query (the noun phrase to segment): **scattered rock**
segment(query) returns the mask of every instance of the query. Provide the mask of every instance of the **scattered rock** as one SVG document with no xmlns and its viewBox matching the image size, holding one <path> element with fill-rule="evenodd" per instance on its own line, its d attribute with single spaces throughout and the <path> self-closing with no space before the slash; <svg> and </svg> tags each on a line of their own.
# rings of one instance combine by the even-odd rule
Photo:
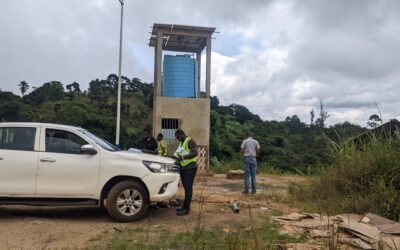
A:
<svg viewBox="0 0 400 250">
<path fill-rule="evenodd" d="M 306 218 L 313 218 L 313 217 L 307 214 L 292 213 L 282 216 L 278 216 L 277 219 L 292 221 L 299 221 Z"/>
<path fill-rule="evenodd" d="M 287 235 L 290 233 L 288 231 L 284 230 L 280 230 L 277 232 L 281 235 Z"/>
<path fill-rule="evenodd" d="M 294 223 L 294 225 L 304 228 L 309 229 L 320 229 L 327 228 L 335 224 L 334 218 L 332 217 L 331 217 L 324 216 L 317 219 L 313 218 L 314 219 L 305 219 Z"/>
<path fill-rule="evenodd" d="M 400 223 L 399 223 L 374 214 L 368 213 L 362 218 L 361 222 L 367 223 L 375 226 L 379 228 L 383 233 L 390 234 L 400 234 Z"/>
<path fill-rule="evenodd" d="M 313 238 L 327 238 L 332 236 L 334 234 L 330 231 L 324 230 L 311 229 L 313 230 L 310 230 L 310 236 Z"/>
<path fill-rule="evenodd" d="M 358 238 L 339 238 L 338 241 L 340 243 L 356 247 L 360 249 L 365 249 L 369 250 L 370 249 L 374 249 L 372 245 Z"/>
<path fill-rule="evenodd" d="M 321 238 L 335 237 L 339 243 L 344 244 L 361 249 L 400 249 L 400 224 L 374 214 L 368 214 L 364 216 L 353 214 L 344 214 L 336 216 L 321 216 L 317 214 L 308 214 L 293 213 L 282 216 L 272 217 L 272 220 L 281 224 L 281 229 L 280 234 L 298 235 L 302 233 L 296 230 L 305 230 L 309 232 L 311 237 L 317 241 Z"/>
<path fill-rule="evenodd" d="M 339 227 L 349 233 L 363 240 L 373 244 L 378 242 L 380 240 L 381 236 L 381 232 L 377 227 L 361 222 L 346 220 L 340 224 Z"/>
<path fill-rule="evenodd" d="M 385 245 L 386 248 L 391 249 L 400 249 L 400 236 L 399 236 L 386 235 L 382 236 L 381 240 Z"/>
<path fill-rule="evenodd" d="M 306 231 L 303 228 L 296 226 L 293 225 L 289 223 L 290 224 L 286 224 L 282 225 L 282 230 L 287 231 L 289 235 L 296 236 L 303 234 Z"/>
<path fill-rule="evenodd" d="M 244 229 L 245 232 L 249 232 L 253 229 L 251 227 L 247 227 L 245 228 Z"/>
<path fill-rule="evenodd" d="M 229 170 L 227 174 L 227 179 L 243 179 L 244 177 L 244 171 L 240 170 Z"/>
</svg>

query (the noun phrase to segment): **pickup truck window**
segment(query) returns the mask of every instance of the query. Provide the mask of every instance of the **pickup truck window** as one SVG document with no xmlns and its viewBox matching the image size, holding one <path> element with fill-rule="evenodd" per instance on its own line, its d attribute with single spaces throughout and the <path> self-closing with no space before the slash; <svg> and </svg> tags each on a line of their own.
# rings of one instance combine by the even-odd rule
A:
<svg viewBox="0 0 400 250">
<path fill-rule="evenodd" d="M 34 151 L 34 147 L 36 131 L 36 128 L 22 127 L 0 127 L 0 149 L 14 150 L 29 151 Z"/>
<path fill-rule="evenodd" d="M 117 151 L 117 148 L 113 145 L 107 141 L 93 134 L 86 130 L 80 130 L 80 132 L 88 137 L 98 145 L 104 149 L 108 151 L 113 151 L 111 152 Z"/>
<path fill-rule="evenodd" d="M 90 144 L 74 133 L 62 130 L 54 129 L 46 129 L 46 138 L 45 142 L 46 152 L 58 153 L 75 154 L 81 154 L 81 145 Z"/>
</svg>

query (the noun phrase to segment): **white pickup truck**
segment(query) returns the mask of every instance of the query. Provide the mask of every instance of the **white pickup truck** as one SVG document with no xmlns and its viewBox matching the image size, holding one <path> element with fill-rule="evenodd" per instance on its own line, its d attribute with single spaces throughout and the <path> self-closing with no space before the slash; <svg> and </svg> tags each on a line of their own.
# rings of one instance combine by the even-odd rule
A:
<svg viewBox="0 0 400 250">
<path fill-rule="evenodd" d="M 55 124 L 33 123 L 0 123 L 0 205 L 47 205 L 54 206 L 79 205 L 97 205 L 105 209 L 112 218 L 121 222 L 135 221 L 142 218 L 148 210 L 151 202 L 167 200 L 175 196 L 178 191 L 179 175 L 174 160 L 169 158 L 146 154 L 123 151 L 117 151 L 112 144 L 82 128 Z"/>
</svg>

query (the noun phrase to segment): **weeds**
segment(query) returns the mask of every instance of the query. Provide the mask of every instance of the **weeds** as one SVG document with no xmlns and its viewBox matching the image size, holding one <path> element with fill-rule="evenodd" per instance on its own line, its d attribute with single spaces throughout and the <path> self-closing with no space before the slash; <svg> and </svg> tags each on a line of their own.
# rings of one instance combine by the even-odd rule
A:
<svg viewBox="0 0 400 250">
<path fill-rule="evenodd" d="M 230 233 L 225 233 L 217 228 L 209 230 L 204 230 L 202 236 L 195 241 L 191 241 L 194 236 L 194 232 L 188 232 L 175 235 L 171 245 L 172 247 L 183 246 L 181 249 L 256 249 L 275 249 L 275 244 L 284 245 L 289 243 L 302 242 L 306 240 L 305 236 L 302 236 L 298 239 L 288 235 L 282 235 L 278 233 L 278 229 L 266 219 L 261 226 L 257 226 L 254 224 L 249 228 L 248 224 L 240 228 L 234 228 Z"/>
<path fill-rule="evenodd" d="M 311 181 L 310 185 L 293 184 L 289 186 L 289 193 L 293 195 L 294 200 L 302 204 L 304 209 L 327 213 L 362 213 L 369 212 L 376 213 L 388 218 L 398 221 L 400 213 L 400 145 L 399 134 L 393 135 L 383 135 L 377 136 L 371 135 L 369 138 L 361 140 L 339 140 L 336 142 L 328 140 L 331 160 L 331 165 L 325 167 L 320 171 L 319 178 Z"/>
<path fill-rule="evenodd" d="M 289 243 L 294 243 L 303 242 L 307 239 L 307 235 L 301 235 L 298 239 L 292 236 L 278 233 L 278 225 L 270 223 L 270 217 L 254 218 L 251 210 L 249 209 L 248 220 L 241 222 L 228 221 L 223 224 L 229 224 L 229 231 L 224 231 L 218 226 L 208 228 L 202 227 L 202 221 L 196 221 L 196 224 L 192 230 L 183 232 L 175 232 L 165 229 L 161 229 L 156 232 L 150 232 L 150 237 L 146 228 L 132 228 L 112 235 L 107 245 L 107 249 L 143 249 L 204 249 L 225 249 L 229 250 L 252 249 L 279 249 Z"/>
</svg>

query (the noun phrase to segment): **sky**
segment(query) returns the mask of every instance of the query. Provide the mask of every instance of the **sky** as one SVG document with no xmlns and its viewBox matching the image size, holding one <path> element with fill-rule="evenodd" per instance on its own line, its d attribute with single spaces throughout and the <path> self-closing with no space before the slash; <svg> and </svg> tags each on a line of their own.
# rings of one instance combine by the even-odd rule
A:
<svg viewBox="0 0 400 250">
<path fill-rule="evenodd" d="M 122 74 L 130 78 L 137 77 L 146 82 L 153 82 L 154 50 L 147 45 L 153 23 L 179 24 L 212 27 L 216 27 L 218 32 L 214 34 L 212 49 L 211 95 L 217 95 L 222 105 L 234 103 L 244 105 L 265 120 L 284 120 L 287 116 L 298 115 L 304 122 L 309 123 L 311 109 L 318 113 L 321 100 L 330 115 L 326 123 L 334 124 L 346 121 L 365 126 L 370 115 L 380 112 L 384 121 L 400 117 L 400 1 L 392 0 L 200 0 L 125 0 L 124 13 L 123 59 Z M 111 73 L 118 73 L 118 58 L 120 5 L 118 0 L 0 0 L 0 90 L 19 93 L 17 84 L 24 79 L 34 87 L 56 79 L 65 85 L 76 81 L 86 90 L 90 80 L 107 77 Z"/>
</svg>

